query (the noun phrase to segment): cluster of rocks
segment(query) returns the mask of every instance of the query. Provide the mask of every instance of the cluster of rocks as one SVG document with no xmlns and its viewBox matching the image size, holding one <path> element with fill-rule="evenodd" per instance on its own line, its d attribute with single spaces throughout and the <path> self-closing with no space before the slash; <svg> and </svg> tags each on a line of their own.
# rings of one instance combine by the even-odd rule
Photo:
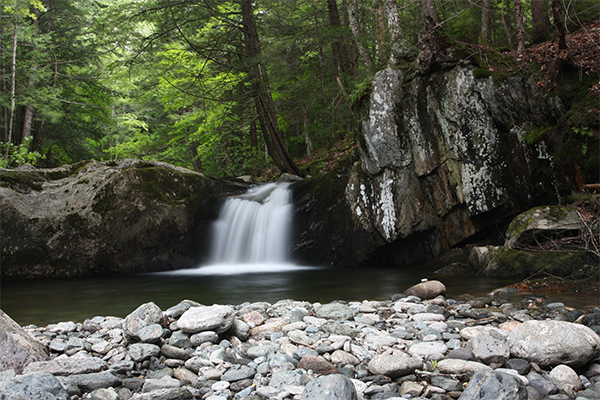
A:
<svg viewBox="0 0 600 400">
<path fill-rule="evenodd" d="M 95 317 L 82 323 L 62 322 L 41 328 L 29 326 L 23 328 L 31 338 L 42 343 L 48 355 L 12 368 L 5 362 L 0 365 L 0 399 L 182 400 L 189 399 L 225 400 L 236 399 L 398 399 L 402 398 L 439 400 L 502 399 L 571 399 L 600 399 L 600 338 L 596 332 L 600 323 L 600 310 L 594 309 L 589 314 L 537 298 L 512 303 L 497 295 L 456 301 L 445 297 L 443 284 L 431 280 L 387 301 L 335 302 L 324 304 L 285 300 L 272 304 L 264 302 L 206 306 L 186 300 L 164 311 L 153 303 L 143 304 L 125 318 Z"/>
</svg>

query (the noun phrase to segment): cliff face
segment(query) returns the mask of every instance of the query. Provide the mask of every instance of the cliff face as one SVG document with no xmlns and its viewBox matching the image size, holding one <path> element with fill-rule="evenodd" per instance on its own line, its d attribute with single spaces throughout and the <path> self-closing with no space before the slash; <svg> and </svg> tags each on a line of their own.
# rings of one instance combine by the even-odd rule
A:
<svg viewBox="0 0 600 400">
<path fill-rule="evenodd" d="M 218 214 L 220 196 L 245 189 L 206 177 L 195 172 L 163 163 L 134 160 L 123 160 L 115 162 L 92 162 L 52 169 L 12 170 L 0 170 L 1 259 L 2 277 L 61 277 L 116 273 L 141 272 L 188 267 L 193 266 L 202 254 L 211 232 L 210 225 Z"/>
<path fill-rule="evenodd" d="M 373 257 L 380 257 L 378 262 L 402 265 L 424 262 L 496 224 L 538 203 L 555 203 L 560 196 L 560 180 L 553 175 L 552 157 L 548 154 L 543 141 L 529 146 L 524 139 L 526 130 L 554 123 L 565 111 L 560 98 L 545 96 L 535 85 L 515 76 L 495 81 L 492 77 L 477 78 L 472 67 L 456 67 L 450 71 L 434 73 L 405 82 L 400 71 L 389 69 L 379 72 L 374 79 L 367 114 L 361 123 L 359 133 L 359 158 L 348 172 L 335 177 L 317 177 L 295 185 L 296 213 L 296 236 L 295 259 L 305 263 L 318 263 L 328 259 L 331 265 L 355 265 Z M 334 183 L 323 185 L 325 179 Z"/>
</svg>

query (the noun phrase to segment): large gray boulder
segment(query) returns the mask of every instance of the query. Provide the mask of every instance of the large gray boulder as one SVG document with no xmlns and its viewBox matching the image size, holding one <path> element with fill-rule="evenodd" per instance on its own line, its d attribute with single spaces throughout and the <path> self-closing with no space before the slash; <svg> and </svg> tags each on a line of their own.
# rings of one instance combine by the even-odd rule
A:
<svg viewBox="0 0 600 400">
<path fill-rule="evenodd" d="M 373 374 L 385 375 L 393 378 L 395 377 L 407 375 L 414 372 L 415 370 L 423 367 L 423 363 L 420 359 L 414 358 L 408 355 L 393 355 L 384 354 L 373 357 L 368 364 L 368 370 Z"/>
<path fill-rule="evenodd" d="M 535 363 L 543 367 L 550 367 L 562 364 L 575 367 L 583 365 L 600 355 L 600 337 L 592 329 L 583 325 L 561 321 L 543 321 L 531 320 L 521 324 L 511 332 L 507 339 L 512 357 L 517 358 L 522 358 Z"/>
<path fill-rule="evenodd" d="M 246 188 L 212 179 L 196 172 L 164 163 L 126 159 L 107 162 L 84 162 L 52 169 L 10 170 L 0 169 L 0 223 L 2 277 L 68 277 L 107 273 L 141 272 L 195 266 L 208 243 L 211 222 L 217 218 L 221 194 L 236 193 Z"/>
<path fill-rule="evenodd" d="M 2 310 L 0 310 L 0 371 L 6 371 L 12 369 L 17 373 L 21 373 L 24 367 L 33 362 L 48 360 L 49 355 L 44 345 L 34 339 Z"/>
<path fill-rule="evenodd" d="M 154 302 L 150 302 L 141 305 L 124 319 L 123 324 L 123 330 L 126 335 L 140 340 L 138 332 L 144 328 L 154 325 L 159 325 L 164 322 L 163 312 Z"/>
</svg>

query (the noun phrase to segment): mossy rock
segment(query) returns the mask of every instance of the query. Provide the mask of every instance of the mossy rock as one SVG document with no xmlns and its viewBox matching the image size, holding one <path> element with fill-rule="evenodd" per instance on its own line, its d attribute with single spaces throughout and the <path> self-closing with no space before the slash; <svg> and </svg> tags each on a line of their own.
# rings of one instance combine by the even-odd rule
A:
<svg viewBox="0 0 600 400">
<path fill-rule="evenodd" d="M 572 276 L 587 268 L 587 266 L 595 262 L 597 265 L 597 257 L 588 252 L 582 251 L 575 252 L 565 251 L 555 251 L 535 252 L 512 249 L 504 247 L 495 247 L 490 249 L 489 253 L 485 260 L 483 269 L 477 273 L 484 276 L 517 276 L 532 275 L 540 271 L 557 276 L 564 277 Z"/>
<path fill-rule="evenodd" d="M 555 239 L 566 233 L 573 231 L 579 231 L 582 227 L 581 221 L 577 212 L 574 208 L 567 206 L 543 206 L 533 208 L 517 216 L 510 224 L 506 232 L 506 246 L 510 248 L 521 248 Z"/>
</svg>

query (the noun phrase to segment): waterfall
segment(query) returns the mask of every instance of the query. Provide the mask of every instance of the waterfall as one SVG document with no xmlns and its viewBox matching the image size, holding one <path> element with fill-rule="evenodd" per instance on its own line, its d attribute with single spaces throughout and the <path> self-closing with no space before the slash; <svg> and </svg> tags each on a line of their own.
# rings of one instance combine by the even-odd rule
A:
<svg viewBox="0 0 600 400">
<path fill-rule="evenodd" d="M 197 268 L 163 272 L 170 275 L 234 275 L 252 273 L 279 273 L 297 270 L 309 270 L 317 267 L 297 266 L 290 262 L 290 244 L 292 212 L 290 197 L 289 183 L 271 183 L 251 188 L 247 193 L 227 199 L 221 209 L 218 219 L 214 224 L 214 238 L 209 265 L 202 265 Z M 275 288 L 285 284 L 286 280 L 294 279 L 290 276 L 276 278 L 272 277 L 262 282 L 272 284 L 276 282 Z"/>
<path fill-rule="evenodd" d="M 260 264 L 287 263 L 289 256 L 289 245 L 291 214 L 290 194 L 288 189 L 289 183 L 271 183 L 253 188 L 246 194 L 228 199 L 222 208 L 214 228 L 215 236 L 212 252 L 212 263 L 217 264 Z"/>
</svg>

